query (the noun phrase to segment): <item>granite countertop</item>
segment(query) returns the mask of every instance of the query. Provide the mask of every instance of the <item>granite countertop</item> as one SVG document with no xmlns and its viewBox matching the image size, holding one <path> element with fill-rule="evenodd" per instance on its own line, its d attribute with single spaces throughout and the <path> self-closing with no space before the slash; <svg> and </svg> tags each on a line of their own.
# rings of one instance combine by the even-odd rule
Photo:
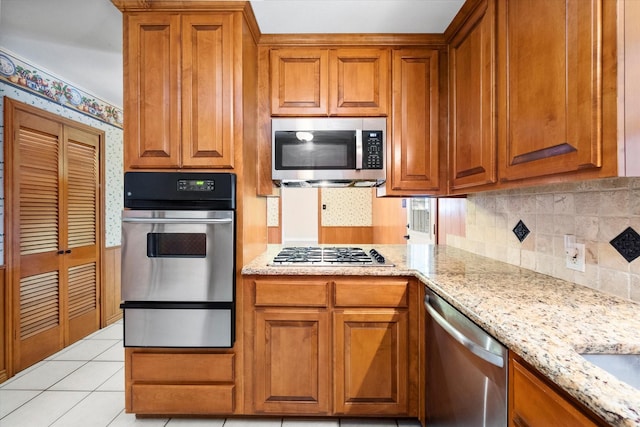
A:
<svg viewBox="0 0 640 427">
<path fill-rule="evenodd" d="M 242 269 L 244 275 L 334 275 L 415 276 L 454 306 L 545 375 L 612 425 L 627 426 L 640 426 L 640 391 L 585 360 L 577 353 L 640 353 L 640 306 L 636 303 L 565 281 L 446 246 L 420 245 L 374 245 L 395 267 L 301 267 L 295 266 L 271 267 L 267 265 L 280 249 L 280 245 L 270 245 L 265 252 Z M 370 245 L 357 245 L 368 251 Z"/>
</svg>

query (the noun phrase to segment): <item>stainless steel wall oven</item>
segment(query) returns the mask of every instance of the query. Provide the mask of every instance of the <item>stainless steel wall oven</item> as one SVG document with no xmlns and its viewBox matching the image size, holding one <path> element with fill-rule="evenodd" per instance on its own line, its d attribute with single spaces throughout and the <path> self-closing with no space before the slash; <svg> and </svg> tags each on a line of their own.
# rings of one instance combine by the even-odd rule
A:
<svg viewBox="0 0 640 427">
<path fill-rule="evenodd" d="M 235 198 L 236 176 L 228 173 L 136 172 L 127 172 L 124 179 L 125 209 L 122 216 L 122 306 L 124 313 L 124 345 L 128 347 L 154 347 L 227 348 L 233 346 L 235 338 Z"/>
</svg>

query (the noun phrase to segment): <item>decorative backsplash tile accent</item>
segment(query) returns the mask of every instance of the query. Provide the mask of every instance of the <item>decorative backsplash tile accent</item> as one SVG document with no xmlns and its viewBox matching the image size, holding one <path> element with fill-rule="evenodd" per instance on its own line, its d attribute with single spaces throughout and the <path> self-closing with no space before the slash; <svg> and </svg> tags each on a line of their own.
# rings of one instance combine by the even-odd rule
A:
<svg viewBox="0 0 640 427">
<path fill-rule="evenodd" d="M 640 236 L 631 226 L 626 229 L 612 240 L 610 243 L 629 263 L 631 262 L 640 256 Z"/>
<path fill-rule="evenodd" d="M 123 112 L 121 108 L 110 104 L 93 96 L 33 65 L 28 63 L 5 50 L 0 49 L 0 80 L 4 81 L 21 89 L 46 98 L 63 106 L 69 108 L 96 119 L 120 128 L 123 128 Z"/>
<path fill-rule="evenodd" d="M 520 242 L 523 242 L 525 238 L 529 235 L 530 231 L 521 219 L 516 225 L 513 230 L 514 233 Z"/>
</svg>

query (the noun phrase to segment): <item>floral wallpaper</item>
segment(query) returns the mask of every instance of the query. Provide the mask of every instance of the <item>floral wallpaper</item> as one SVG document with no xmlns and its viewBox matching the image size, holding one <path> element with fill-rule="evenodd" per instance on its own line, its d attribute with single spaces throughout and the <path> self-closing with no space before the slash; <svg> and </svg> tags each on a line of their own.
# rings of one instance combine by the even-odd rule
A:
<svg viewBox="0 0 640 427">
<path fill-rule="evenodd" d="M 322 188 L 321 193 L 321 202 L 323 206 L 322 212 L 322 226 L 372 226 L 372 193 L 370 188 Z"/>
<path fill-rule="evenodd" d="M 104 239 L 106 247 L 120 246 L 121 242 L 120 220 L 123 207 L 123 131 L 120 125 L 93 116 L 67 103 L 62 103 L 35 93 L 32 89 L 11 83 L 5 79 L 0 78 L 0 110 L 4 111 L 4 100 L 5 96 L 75 121 L 103 130 L 105 134 L 105 228 L 105 234 Z M 4 172 L 4 118 L 0 113 L 0 265 L 4 264 Z M 31 64 L 30 68 L 38 74 L 37 68 Z M 4 53 L 0 48 L 0 55 Z M 86 98 L 94 99 L 87 95 Z M 0 62 L 0 67 L 4 66 Z"/>
</svg>

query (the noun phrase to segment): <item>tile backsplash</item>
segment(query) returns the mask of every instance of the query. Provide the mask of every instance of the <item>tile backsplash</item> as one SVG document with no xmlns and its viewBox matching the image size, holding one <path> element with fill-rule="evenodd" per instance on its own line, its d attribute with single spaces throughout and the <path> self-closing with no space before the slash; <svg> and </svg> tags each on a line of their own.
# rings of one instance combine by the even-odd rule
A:
<svg viewBox="0 0 640 427">
<path fill-rule="evenodd" d="M 502 261 L 640 302 L 640 257 L 628 262 L 610 242 L 630 227 L 640 233 L 640 178 L 615 178 L 609 179 L 559 184 L 522 189 L 470 194 L 466 200 L 466 232 L 464 236 L 446 235 L 446 244 Z M 567 234 L 576 236 L 576 242 L 585 245 L 586 264 L 584 272 L 567 269 L 565 261 L 564 238 Z M 521 220 L 531 232 L 521 242 L 513 231 Z"/>
</svg>

